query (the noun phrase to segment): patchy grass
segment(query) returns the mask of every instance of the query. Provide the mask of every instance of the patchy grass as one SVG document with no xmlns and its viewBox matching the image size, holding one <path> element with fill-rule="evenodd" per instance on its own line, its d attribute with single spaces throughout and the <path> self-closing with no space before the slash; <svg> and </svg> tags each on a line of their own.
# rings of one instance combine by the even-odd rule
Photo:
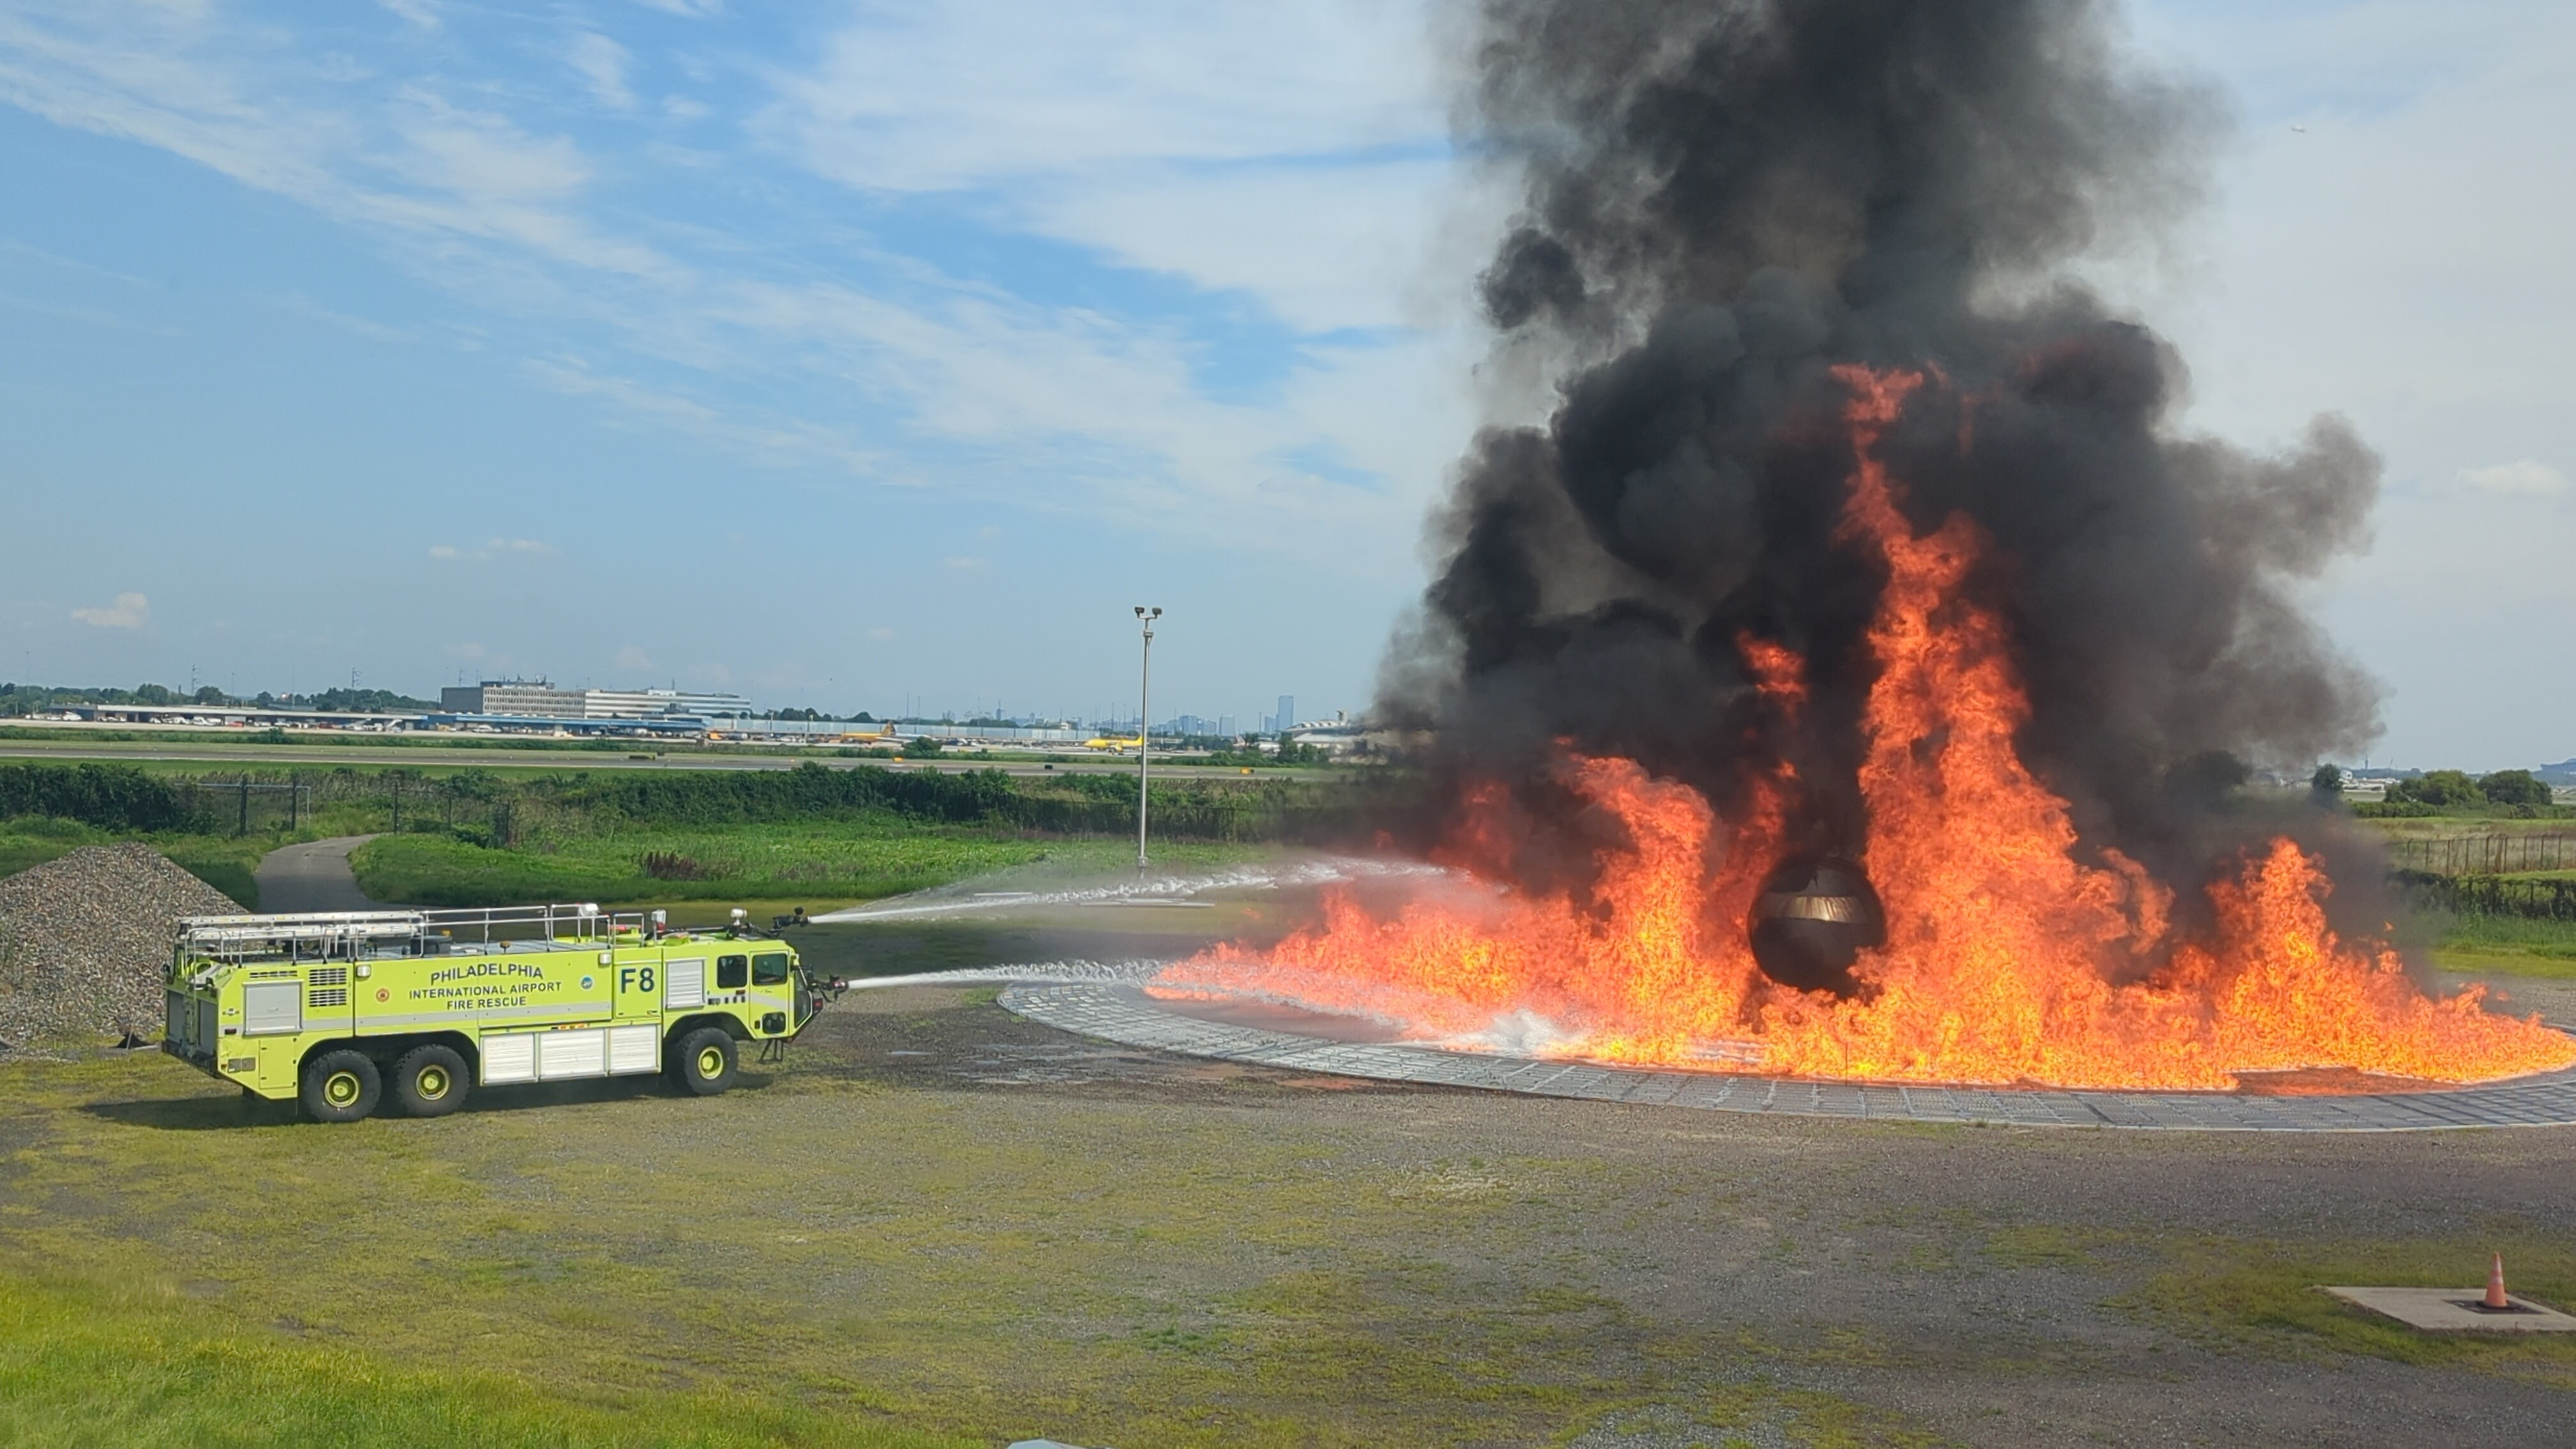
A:
<svg viewBox="0 0 2576 1449">
<path fill-rule="evenodd" d="M 2478 975 L 2501 975 L 2551 979 L 2576 979 L 2576 959 L 2564 955 L 2535 953 L 2496 948 L 2436 948 L 2432 953 L 2433 964 L 2445 971 Z"/>
<path fill-rule="evenodd" d="M 2433 960 L 2443 970 L 2466 972 L 2495 972 L 2537 977 L 2576 978 L 2576 922 L 2503 916 L 2427 913 L 2420 918 L 2433 939 Z"/>
<path fill-rule="evenodd" d="M 1491 1260 L 1596 1188 L 1593 1163 L 1491 1158 L 1481 1173 L 1509 1190 L 1422 1194 L 1417 1171 L 1304 1118 L 1247 1117 L 1239 1106 L 902 1090 L 822 1069 L 763 1068 L 731 1095 L 698 1101 L 617 1082 L 488 1094 L 454 1118 L 290 1126 L 162 1057 L 0 1062 L 0 1440 L 15 1442 L 922 1445 L 1048 1435 L 1077 1443 L 1190 1446 L 1422 1446 L 1544 1443 L 1638 1401 L 1699 1401 L 1713 1376 L 1741 1379 L 1758 1370 L 1753 1349 L 1636 1315 L 1579 1285 Z M 1764 1392 L 1755 1407 L 1780 1422 L 1862 1425 L 1793 1443 L 1897 1443 L 1835 1405 Z"/>
<path fill-rule="evenodd" d="M 2553 1306 L 2576 1306 L 2576 1249 L 2500 1224 L 2489 1234 L 2434 1240 L 2353 1240 L 2324 1243 L 2166 1238 L 2157 1247 L 2170 1264 L 2127 1302 L 2166 1319 L 2201 1340 L 2290 1352 L 2329 1350 L 2431 1366 L 2459 1366 L 2534 1376 L 2563 1388 L 2576 1385 L 2576 1335 L 2443 1334 L 2418 1331 L 2319 1292 L 2320 1285 L 2480 1288 L 2490 1252 L 2503 1252 L 2513 1291 Z"/>
</svg>

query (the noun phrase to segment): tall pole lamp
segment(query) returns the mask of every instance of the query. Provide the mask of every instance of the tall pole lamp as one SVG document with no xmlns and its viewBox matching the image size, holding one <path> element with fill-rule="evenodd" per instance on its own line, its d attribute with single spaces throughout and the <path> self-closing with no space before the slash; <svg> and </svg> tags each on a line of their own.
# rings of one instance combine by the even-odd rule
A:
<svg viewBox="0 0 2576 1449">
<path fill-rule="evenodd" d="M 1148 869 L 1147 842 L 1148 794 L 1150 772 L 1150 651 L 1154 633 L 1153 624 L 1164 613 L 1160 607 L 1135 606 L 1134 611 L 1142 630 L 1142 657 L 1140 675 L 1138 849 L 1137 864 L 1140 876 Z"/>
</svg>

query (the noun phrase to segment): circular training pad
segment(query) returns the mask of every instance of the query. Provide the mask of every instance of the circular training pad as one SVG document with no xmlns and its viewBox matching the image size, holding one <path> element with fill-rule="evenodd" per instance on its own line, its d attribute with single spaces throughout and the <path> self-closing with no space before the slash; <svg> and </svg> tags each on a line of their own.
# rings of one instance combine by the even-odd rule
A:
<svg viewBox="0 0 2576 1449">
<path fill-rule="evenodd" d="M 2168 1130 L 2287 1131 L 2399 1131 L 2483 1127 L 2576 1125 L 2576 1069 L 2481 1086 L 2429 1090 L 2298 1095 L 1921 1086 L 1811 1080 L 1648 1068 L 1437 1048 L 1413 1043 L 1342 1040 L 1190 1015 L 1155 1000 L 1134 984 L 1084 983 L 1011 986 L 999 996 L 1002 1007 L 1042 1024 L 1131 1046 L 1349 1077 L 1743 1113 L 1873 1120 Z"/>
</svg>

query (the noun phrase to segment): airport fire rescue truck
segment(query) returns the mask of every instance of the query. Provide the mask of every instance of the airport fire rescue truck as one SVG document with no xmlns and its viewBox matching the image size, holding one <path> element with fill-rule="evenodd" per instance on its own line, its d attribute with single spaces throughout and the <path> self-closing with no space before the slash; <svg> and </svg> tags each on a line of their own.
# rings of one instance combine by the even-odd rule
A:
<svg viewBox="0 0 2576 1449">
<path fill-rule="evenodd" d="M 587 904 L 481 910 L 382 911 L 193 917 L 180 920 L 167 993 L 165 1051 L 259 1098 L 296 1101 L 316 1121 L 345 1122 L 366 1118 L 385 1101 L 409 1116 L 440 1116 L 461 1106 L 471 1087 L 661 1072 L 683 1092 L 713 1096 L 735 1083 L 740 1048 L 755 1041 L 784 1049 L 833 988 L 808 976 L 792 948 L 751 928 L 738 909 L 729 927 L 672 931 L 663 912 L 606 913 Z"/>
</svg>

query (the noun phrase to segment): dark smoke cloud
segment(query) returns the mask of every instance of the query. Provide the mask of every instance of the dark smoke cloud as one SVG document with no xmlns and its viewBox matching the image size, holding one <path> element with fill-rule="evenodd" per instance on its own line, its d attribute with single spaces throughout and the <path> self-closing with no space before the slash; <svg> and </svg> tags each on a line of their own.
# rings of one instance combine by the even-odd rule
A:
<svg viewBox="0 0 2576 1449">
<path fill-rule="evenodd" d="M 2205 153 L 2226 118 L 2217 96 L 2124 61 L 2110 7 L 2076 0 L 1487 0 L 1469 109 L 1476 144 L 1526 163 L 1528 203 L 1481 281 L 1502 357 L 1553 361 L 1566 378 L 1549 425 L 1480 435 L 1433 535 L 1445 561 L 1387 672 L 1382 713 L 1436 726 L 1447 777 L 1537 781 L 1557 739 L 1636 758 L 1729 804 L 1752 766 L 1790 755 L 1816 789 L 1801 825 L 1815 849 L 1851 848 L 1861 825 L 1853 778 L 1876 578 L 1867 559 L 1831 540 L 1852 462 L 1828 368 L 1847 361 L 1938 370 L 1886 443 L 1919 528 L 1965 510 L 1996 544 L 1980 590 L 2012 620 L 2034 705 L 2024 756 L 2075 805 L 2088 840 L 2123 847 L 2178 883 L 2201 876 L 2249 824 L 2228 815 L 2233 761 L 2295 766 L 2375 733 L 2373 686 L 2299 613 L 2290 588 L 2360 537 L 2379 462 L 2340 419 L 2320 418 L 2294 449 L 2262 458 L 2172 428 L 2185 372 L 2168 345 L 2067 278 L 2076 259 L 2145 241 L 2195 201 Z M 1782 641 L 1807 655 L 1818 696 L 1803 727 L 1787 730 L 1749 689 L 1732 642 L 1744 632 Z"/>
</svg>

